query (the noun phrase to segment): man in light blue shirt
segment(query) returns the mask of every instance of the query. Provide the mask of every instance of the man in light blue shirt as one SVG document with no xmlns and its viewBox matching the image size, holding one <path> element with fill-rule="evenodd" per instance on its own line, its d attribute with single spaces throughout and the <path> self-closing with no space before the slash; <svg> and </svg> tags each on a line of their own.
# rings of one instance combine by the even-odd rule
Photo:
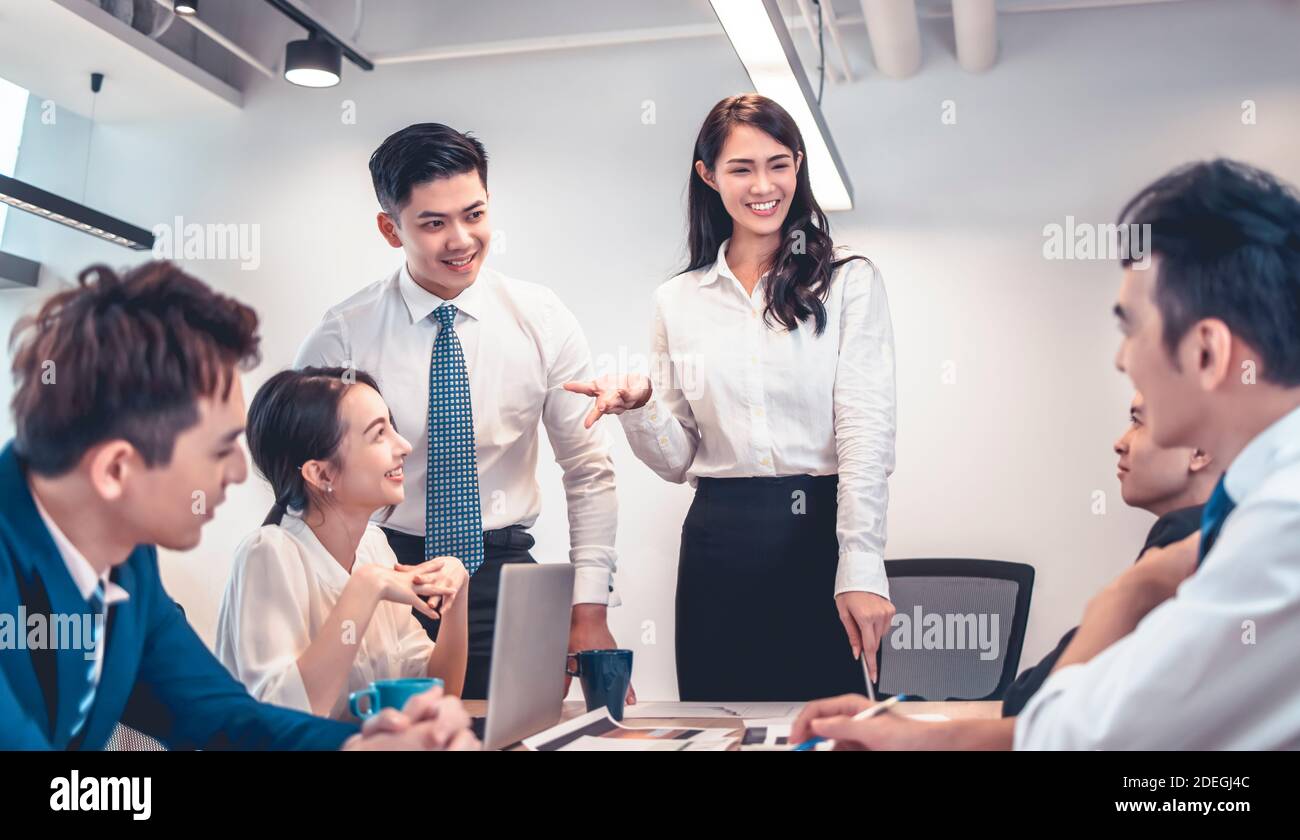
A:
<svg viewBox="0 0 1300 840">
<path fill-rule="evenodd" d="M 1078 633 L 1045 686 L 1018 718 L 1014 744 L 1021 749 L 1300 749 L 1300 667 L 1295 656 L 1295 640 L 1300 637 L 1300 196 L 1268 174 L 1233 161 L 1219 160 L 1182 168 L 1146 188 L 1126 206 L 1121 222 L 1149 226 L 1155 259 L 1147 269 L 1128 261 L 1115 310 L 1124 337 L 1115 363 L 1147 398 L 1150 433 L 1160 446 L 1200 444 L 1230 464 L 1206 506 L 1200 533 L 1125 572 L 1090 603 Z"/>
<path fill-rule="evenodd" d="M 1269 174 L 1233 161 L 1217 160 L 1182 167 L 1141 191 L 1122 212 L 1121 223 L 1141 226 L 1155 259 L 1127 261 L 1115 311 L 1124 337 L 1115 362 L 1146 398 L 1146 420 L 1153 443 L 1161 447 L 1201 446 L 1229 466 L 1204 508 L 1201 531 L 1182 541 L 1150 552 L 1091 600 L 1078 631 L 1047 681 L 1015 720 L 1014 744 L 1017 749 L 1300 749 L 1300 668 L 1294 650 L 1300 634 L 1300 196 Z M 823 736 L 848 747 L 903 748 L 907 725 L 897 714 L 852 721 L 863 700 L 849 695 L 811 705 L 791 737 Z"/>
</svg>

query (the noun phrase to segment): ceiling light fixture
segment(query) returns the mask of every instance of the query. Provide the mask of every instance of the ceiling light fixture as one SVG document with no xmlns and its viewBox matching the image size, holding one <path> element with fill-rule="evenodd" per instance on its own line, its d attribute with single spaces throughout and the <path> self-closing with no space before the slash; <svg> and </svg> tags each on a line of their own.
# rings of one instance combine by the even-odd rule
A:
<svg viewBox="0 0 1300 840">
<path fill-rule="evenodd" d="M 812 187 L 818 202 L 825 211 L 849 210 L 854 206 L 852 185 L 798 57 L 776 0 L 711 0 L 713 8 L 757 92 L 775 101 L 788 111 L 798 125 L 806 146 Z"/>
</svg>

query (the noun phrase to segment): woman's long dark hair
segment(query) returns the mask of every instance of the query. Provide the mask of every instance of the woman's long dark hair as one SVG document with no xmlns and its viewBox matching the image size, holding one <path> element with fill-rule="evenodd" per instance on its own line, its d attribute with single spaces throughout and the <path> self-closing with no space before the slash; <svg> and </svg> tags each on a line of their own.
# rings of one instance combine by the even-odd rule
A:
<svg viewBox="0 0 1300 840">
<path fill-rule="evenodd" d="M 339 411 L 342 399 L 353 383 L 364 384 L 378 392 L 379 388 L 373 377 L 366 372 L 340 367 L 308 367 L 301 370 L 288 370 L 277 373 L 265 382 L 251 401 L 248 412 L 247 441 L 253 462 L 272 487 L 276 500 L 262 525 L 279 525 L 287 509 L 305 512 L 317 499 L 312 487 L 303 478 L 301 467 L 310 460 L 332 461 L 335 457 L 346 431 Z"/>
<path fill-rule="evenodd" d="M 810 316 L 814 321 L 816 335 L 824 331 L 827 318 L 824 304 L 834 270 L 847 261 L 867 258 L 859 254 L 836 260 L 826 217 L 816 200 L 810 186 L 808 154 L 798 127 L 788 112 L 773 100 L 757 94 L 743 94 L 720 100 L 706 118 L 695 143 L 688 195 L 689 259 L 686 272 L 704 268 L 717 260 L 721 243 L 732 235 L 733 223 L 717 190 L 708 185 L 694 168 L 695 161 L 702 161 L 707 170 L 714 171 L 717 159 L 731 130 L 738 125 L 749 125 L 762 131 L 803 158 L 797 174 L 796 189 L 782 227 L 782 242 L 769 264 L 762 267 L 767 273 L 764 321 L 775 322 L 791 332 Z"/>
</svg>

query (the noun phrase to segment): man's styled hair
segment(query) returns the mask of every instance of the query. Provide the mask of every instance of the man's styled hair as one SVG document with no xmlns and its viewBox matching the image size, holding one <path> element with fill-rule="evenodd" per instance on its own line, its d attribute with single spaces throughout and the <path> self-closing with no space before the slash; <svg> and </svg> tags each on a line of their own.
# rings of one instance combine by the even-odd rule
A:
<svg viewBox="0 0 1300 840">
<path fill-rule="evenodd" d="M 1121 214 L 1121 224 L 1151 225 L 1149 247 L 1159 258 L 1155 299 L 1164 322 L 1163 340 L 1171 354 L 1192 324 L 1203 318 L 1218 318 L 1257 352 L 1261 379 L 1287 387 L 1300 386 L 1300 199 L 1294 189 L 1266 172 L 1233 160 L 1219 159 L 1183 166 L 1150 185 L 1128 202 Z"/>
<path fill-rule="evenodd" d="M 487 153 L 478 139 L 439 123 L 417 123 L 402 129 L 386 138 L 370 158 L 369 165 L 376 196 L 381 207 L 395 222 L 402 207 L 408 202 L 413 187 L 441 178 L 476 171 L 485 189 L 487 184 Z"/>
<path fill-rule="evenodd" d="M 132 443 L 150 467 L 169 464 L 177 435 L 197 423 L 199 397 L 228 397 L 238 369 L 248 369 L 258 362 L 257 315 L 251 308 L 219 293 L 170 263 L 154 261 L 119 275 L 105 265 L 93 265 L 79 274 L 79 286 L 52 296 L 35 314 L 19 320 L 10 336 L 15 384 L 12 406 L 16 427 L 15 450 L 37 475 L 58 476 L 73 468 L 91 447 L 118 438 Z"/>
</svg>

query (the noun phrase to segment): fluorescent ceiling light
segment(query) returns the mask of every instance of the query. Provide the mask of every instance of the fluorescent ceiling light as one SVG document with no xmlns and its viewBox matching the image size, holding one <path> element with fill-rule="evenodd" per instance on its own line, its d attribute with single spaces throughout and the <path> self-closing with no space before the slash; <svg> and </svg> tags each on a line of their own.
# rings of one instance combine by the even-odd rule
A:
<svg viewBox="0 0 1300 840">
<path fill-rule="evenodd" d="M 776 0 L 710 0 L 715 12 L 748 74 L 757 92 L 777 102 L 789 112 L 799 127 L 805 141 L 812 188 L 818 202 L 825 211 L 847 210 L 853 207 L 852 185 L 836 149 L 792 42 Z"/>
<path fill-rule="evenodd" d="M 0 202 L 113 243 L 136 250 L 152 250 L 155 238 L 151 232 L 11 177 L 0 175 Z"/>
</svg>

